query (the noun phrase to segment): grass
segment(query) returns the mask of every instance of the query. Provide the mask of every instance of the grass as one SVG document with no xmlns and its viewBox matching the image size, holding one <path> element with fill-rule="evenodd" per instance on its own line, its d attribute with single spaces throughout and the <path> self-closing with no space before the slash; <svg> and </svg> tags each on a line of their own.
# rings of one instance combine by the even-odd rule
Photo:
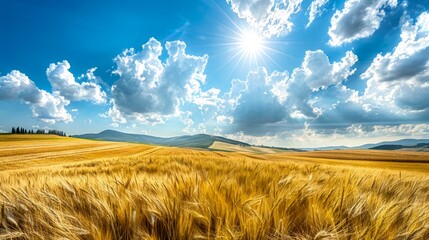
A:
<svg viewBox="0 0 429 240">
<path fill-rule="evenodd" d="M 35 139 L 22 137 L 0 142 L 0 239 L 429 239 L 429 177 L 424 155 L 386 152 L 350 152 L 300 153 L 258 154 L 203 151 L 132 144 L 81 140 L 70 138 L 49 137 Z M 406 160 L 410 161 L 414 168 L 407 167 Z M 358 160 L 359 164 L 354 164 L 353 158 Z"/>
</svg>

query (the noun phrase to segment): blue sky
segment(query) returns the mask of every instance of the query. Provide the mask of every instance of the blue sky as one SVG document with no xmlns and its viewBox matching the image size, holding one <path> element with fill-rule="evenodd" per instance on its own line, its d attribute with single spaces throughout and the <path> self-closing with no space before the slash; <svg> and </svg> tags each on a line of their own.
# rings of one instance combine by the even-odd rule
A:
<svg viewBox="0 0 429 240">
<path fill-rule="evenodd" d="M 12 126 L 61 129 L 70 135 L 111 129 L 162 136 L 203 133 L 220 135 L 257 144 L 291 147 L 302 147 L 332 145 L 357 145 L 362 143 L 403 138 L 429 138 L 429 0 L 351 0 L 343 1 L 321 0 L 306 1 L 298 0 L 236 0 L 216 1 L 212 0 L 152 1 L 38 1 L 0 1 L 0 131 L 9 131 Z"/>
</svg>

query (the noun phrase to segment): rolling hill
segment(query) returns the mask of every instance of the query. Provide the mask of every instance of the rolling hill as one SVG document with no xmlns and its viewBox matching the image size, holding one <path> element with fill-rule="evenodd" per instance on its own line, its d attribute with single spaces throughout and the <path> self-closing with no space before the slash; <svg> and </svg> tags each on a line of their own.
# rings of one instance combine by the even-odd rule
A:
<svg viewBox="0 0 429 240">
<path fill-rule="evenodd" d="M 73 136 L 73 137 L 86 139 L 101 140 L 109 141 L 128 142 L 142 143 L 158 145 L 169 146 L 182 147 L 205 148 L 209 148 L 215 141 L 240 146 L 250 146 L 250 144 L 238 141 L 233 140 L 218 136 L 214 136 L 205 134 L 189 135 L 175 137 L 165 138 L 139 134 L 135 134 L 125 133 L 117 131 L 111 130 L 106 130 L 99 133 L 94 133 L 78 135 Z"/>
<path fill-rule="evenodd" d="M 369 149 L 380 150 L 397 150 L 408 151 L 406 150 L 415 151 L 429 151 L 429 140 L 428 143 L 421 143 L 414 145 L 408 146 L 410 145 L 398 145 L 392 144 L 380 145 Z"/>
<path fill-rule="evenodd" d="M 110 141 L 123 142 L 142 143 L 156 145 L 180 147 L 201 148 L 213 150 L 226 151 L 252 152 L 259 153 L 269 153 L 289 151 L 298 152 L 296 151 L 317 150 L 335 150 L 358 149 L 391 150 L 424 151 L 428 151 L 427 146 L 429 142 L 429 139 L 404 139 L 393 141 L 387 141 L 362 145 L 353 147 L 341 146 L 331 146 L 315 148 L 305 148 L 301 149 L 268 147 L 264 146 L 253 146 L 247 143 L 222 137 L 204 134 L 188 135 L 166 138 L 140 134 L 134 134 L 111 130 L 105 130 L 99 133 L 93 133 L 78 135 L 74 135 L 73 137 L 86 139 Z"/>
<path fill-rule="evenodd" d="M 395 150 L 408 148 L 411 149 L 420 144 L 420 145 L 429 143 L 429 139 L 399 139 L 401 140 L 391 141 L 385 141 L 377 143 L 366 144 L 358 146 L 351 147 L 343 146 L 330 146 L 314 148 L 304 148 L 304 150 L 335 150 L 356 149 L 369 149 L 390 150 Z"/>
<path fill-rule="evenodd" d="M 392 141 L 386 141 L 374 144 L 367 144 L 357 147 L 353 147 L 356 148 L 369 149 L 385 145 L 397 145 L 408 146 L 412 146 L 423 143 L 429 143 L 429 139 L 400 139 L 402 140 Z"/>
</svg>

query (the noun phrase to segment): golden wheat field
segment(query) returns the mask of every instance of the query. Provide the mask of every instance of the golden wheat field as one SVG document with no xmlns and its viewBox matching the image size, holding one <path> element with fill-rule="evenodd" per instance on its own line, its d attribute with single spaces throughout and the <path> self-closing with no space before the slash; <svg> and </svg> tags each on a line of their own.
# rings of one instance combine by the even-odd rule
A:
<svg viewBox="0 0 429 240">
<path fill-rule="evenodd" d="M 429 153 L 374 151 L 327 151 L 323 152 L 258 154 L 181 149 L 139 144 L 93 141 L 51 136 L 0 135 L 0 239 L 429 239 Z"/>
</svg>

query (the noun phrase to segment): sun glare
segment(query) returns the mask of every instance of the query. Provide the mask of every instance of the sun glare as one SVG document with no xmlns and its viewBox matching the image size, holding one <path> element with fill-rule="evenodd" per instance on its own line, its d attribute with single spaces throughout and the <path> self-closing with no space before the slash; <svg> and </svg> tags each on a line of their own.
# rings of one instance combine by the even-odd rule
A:
<svg viewBox="0 0 429 240">
<path fill-rule="evenodd" d="M 256 29 L 246 25 L 240 23 L 242 22 L 236 22 L 232 19 L 228 17 L 231 25 L 224 25 L 222 28 L 222 33 L 218 35 L 219 39 L 218 44 L 214 44 L 213 46 L 222 47 L 229 56 L 219 67 L 219 69 L 226 67 L 230 69 L 234 72 L 241 71 L 247 72 L 254 69 L 257 67 L 266 66 L 270 64 L 278 65 L 273 57 L 276 54 L 284 54 L 276 49 L 278 43 L 271 40 L 261 32 Z M 228 16 L 225 12 L 224 16 Z"/>
<path fill-rule="evenodd" d="M 241 49 L 244 53 L 254 55 L 254 54 L 258 54 L 263 50 L 264 44 L 263 39 L 259 34 L 254 31 L 246 31 L 248 32 L 243 32 L 240 37 L 239 44 L 241 48 Z"/>
<path fill-rule="evenodd" d="M 235 66 L 241 65 L 245 65 L 251 67 L 258 66 L 264 62 L 265 62 L 265 58 L 270 58 L 266 52 L 270 49 L 267 43 L 263 36 L 258 32 L 254 30 L 237 27 L 239 29 L 233 33 L 234 37 L 231 37 L 231 42 L 229 43 L 230 49 L 233 53 L 233 57 L 230 61 L 236 61 Z"/>
</svg>

